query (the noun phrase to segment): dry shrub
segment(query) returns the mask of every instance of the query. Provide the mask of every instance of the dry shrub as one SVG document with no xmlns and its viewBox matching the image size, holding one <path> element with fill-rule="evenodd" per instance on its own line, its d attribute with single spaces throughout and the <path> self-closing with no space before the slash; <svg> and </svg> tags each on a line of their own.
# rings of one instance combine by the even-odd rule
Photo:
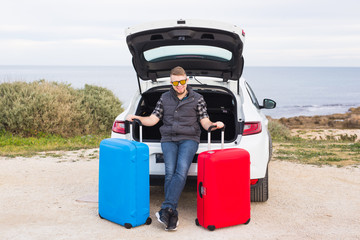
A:
<svg viewBox="0 0 360 240">
<path fill-rule="evenodd" d="M 274 119 L 269 119 L 268 128 L 271 136 L 273 140 L 287 140 L 291 138 L 291 133 L 290 129 L 283 124 L 279 121 Z"/>
<path fill-rule="evenodd" d="M 360 115 L 358 115 L 352 114 L 351 116 L 344 121 L 344 127 L 354 129 L 359 129 L 360 127 Z"/>
<path fill-rule="evenodd" d="M 88 93 L 86 90 L 79 90 L 73 89 L 70 85 L 40 80 L 40 81 L 28 83 L 24 82 L 17 82 L 0 84 L 0 129 L 19 135 L 26 136 L 37 136 L 40 134 L 54 134 L 66 137 L 110 131 L 112 123 L 109 119 L 113 121 L 115 117 L 121 110 L 121 103 L 112 93 L 99 87 L 100 91 Z M 109 110 L 109 106 L 114 107 L 114 103 L 116 106 L 111 114 Z M 110 116 L 102 116 L 102 114 L 110 114 Z M 93 102 L 96 97 L 97 105 Z M 90 85 L 86 88 L 92 88 Z M 101 95 L 95 96 L 97 94 Z"/>
</svg>

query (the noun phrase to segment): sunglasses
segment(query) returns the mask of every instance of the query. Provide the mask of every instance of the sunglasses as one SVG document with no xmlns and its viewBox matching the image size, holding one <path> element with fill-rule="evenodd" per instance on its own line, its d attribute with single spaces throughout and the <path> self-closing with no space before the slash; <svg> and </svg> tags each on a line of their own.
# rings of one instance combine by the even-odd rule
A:
<svg viewBox="0 0 360 240">
<path fill-rule="evenodd" d="M 180 82 L 181 85 L 185 85 L 187 80 L 188 79 L 183 79 L 183 80 L 170 82 L 175 86 L 178 86 Z"/>
</svg>

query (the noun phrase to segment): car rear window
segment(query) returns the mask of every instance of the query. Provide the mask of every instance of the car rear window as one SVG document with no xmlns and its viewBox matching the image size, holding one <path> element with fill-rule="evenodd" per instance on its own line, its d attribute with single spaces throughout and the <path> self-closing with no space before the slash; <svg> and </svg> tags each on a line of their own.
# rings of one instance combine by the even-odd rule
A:
<svg viewBox="0 0 360 240">
<path fill-rule="evenodd" d="M 143 53 L 146 61 L 151 62 L 157 62 L 174 59 L 185 58 L 195 58 L 206 59 L 224 62 L 230 61 L 232 57 L 232 53 L 226 49 L 212 46 L 194 45 L 173 45 L 171 46 L 166 46 L 155 48 L 148 50 Z"/>
</svg>

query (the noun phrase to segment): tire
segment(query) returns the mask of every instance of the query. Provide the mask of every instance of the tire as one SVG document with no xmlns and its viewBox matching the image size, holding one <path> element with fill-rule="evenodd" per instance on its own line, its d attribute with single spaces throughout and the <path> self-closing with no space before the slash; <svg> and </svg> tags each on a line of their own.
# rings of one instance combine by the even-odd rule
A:
<svg viewBox="0 0 360 240">
<path fill-rule="evenodd" d="M 251 186 L 251 202 L 263 202 L 267 201 L 269 197 L 268 188 L 268 171 L 267 169 L 265 178 L 261 179 L 258 180 L 260 181 L 256 184 L 257 185 Z"/>
</svg>

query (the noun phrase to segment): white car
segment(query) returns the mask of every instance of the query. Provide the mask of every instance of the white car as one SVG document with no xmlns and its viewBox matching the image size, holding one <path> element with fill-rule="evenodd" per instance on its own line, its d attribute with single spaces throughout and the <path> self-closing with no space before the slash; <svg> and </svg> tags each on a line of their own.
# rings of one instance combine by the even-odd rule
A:
<svg viewBox="0 0 360 240">
<path fill-rule="evenodd" d="M 139 128 L 135 127 L 131 137 L 128 124 L 124 122 L 127 115 L 132 114 L 147 116 L 151 114 L 161 94 L 171 88 L 169 77 L 171 69 L 176 66 L 180 66 L 184 68 L 190 78 L 189 85 L 197 92 L 204 96 L 211 121 L 221 121 L 226 124 L 224 148 L 244 148 L 250 153 L 251 169 L 251 201 L 266 201 L 268 197 L 268 165 L 272 152 L 272 144 L 270 135 L 268 131 L 268 121 L 261 111 L 262 108 L 270 109 L 275 107 L 276 103 L 270 99 L 264 99 L 262 105 L 259 104 L 248 83 L 241 76 L 243 71 L 244 61 L 242 54 L 244 44 L 245 34 L 243 30 L 237 26 L 211 21 L 187 20 L 157 22 L 129 28 L 126 31 L 127 36 L 126 40 L 132 56 L 132 62 L 138 77 L 137 81 L 139 87 L 126 110 L 117 117 L 112 128 L 112 138 L 119 138 L 139 140 Z M 150 183 L 154 185 L 164 180 L 164 163 L 161 149 L 159 128 L 162 124 L 161 120 L 157 125 L 150 127 L 143 127 L 142 135 L 143 141 L 149 146 L 150 154 Z M 219 130 L 212 132 L 212 150 L 221 148 L 220 137 L 222 133 Z M 197 154 L 207 150 L 207 132 L 202 128 L 201 140 Z M 197 174 L 197 155 L 196 155 L 188 173 L 188 178 L 196 178 Z"/>
</svg>

